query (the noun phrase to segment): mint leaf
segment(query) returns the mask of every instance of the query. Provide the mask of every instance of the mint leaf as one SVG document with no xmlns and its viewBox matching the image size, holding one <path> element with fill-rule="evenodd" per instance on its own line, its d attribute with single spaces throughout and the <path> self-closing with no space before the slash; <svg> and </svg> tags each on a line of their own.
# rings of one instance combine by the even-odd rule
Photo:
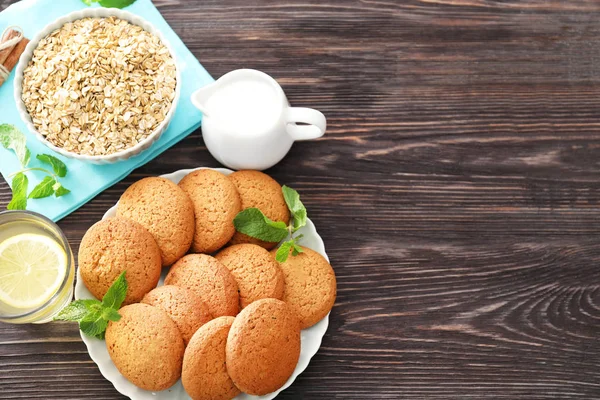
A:
<svg viewBox="0 0 600 400">
<path fill-rule="evenodd" d="M 30 159 L 31 155 L 29 150 L 26 146 L 26 137 L 18 128 L 13 125 L 7 124 L 0 124 L 0 143 L 4 148 L 13 150 L 23 167 L 27 165 Z"/>
<path fill-rule="evenodd" d="M 94 314 L 89 314 L 80 321 L 79 322 L 79 326 L 81 331 L 87 335 L 95 337 L 100 339 L 104 339 L 104 333 L 108 324 L 108 320 L 104 319 L 102 313 L 92 313 Z"/>
<path fill-rule="evenodd" d="M 121 318 L 121 316 L 118 312 L 118 311 L 112 308 L 105 307 L 102 312 L 102 315 L 104 319 L 111 321 L 119 321 Z"/>
<path fill-rule="evenodd" d="M 294 244 L 293 240 L 289 240 L 281 244 L 276 253 L 276 257 L 275 257 L 278 262 L 282 263 L 286 261 L 289 255 L 290 251 Z"/>
<path fill-rule="evenodd" d="M 44 198 L 50 196 L 55 193 L 53 187 L 56 183 L 55 179 L 47 175 L 32 191 L 29 195 L 29 198 L 37 199 L 38 198 Z"/>
<path fill-rule="evenodd" d="M 82 0 L 82 2 L 89 6 L 90 6 L 94 3 L 99 3 L 101 6 L 111 8 L 123 8 L 128 6 L 134 3 L 137 0 Z"/>
<path fill-rule="evenodd" d="M 107 291 L 102 300 L 102 306 L 115 309 L 119 309 L 124 300 L 126 296 L 128 285 L 125 275 L 126 271 L 123 271 Z"/>
<path fill-rule="evenodd" d="M 299 246 L 295 241 L 293 244 L 293 249 L 292 254 L 293 256 L 297 256 L 299 254 L 303 252 L 303 250 L 301 246 Z M 296 242 L 299 238 L 295 238 Z"/>
<path fill-rule="evenodd" d="M 56 197 L 60 197 L 69 193 L 70 193 L 70 190 L 66 189 L 61 183 L 57 182 L 56 183 L 53 187 L 55 193 L 54 193 Z"/>
<path fill-rule="evenodd" d="M 68 321 L 79 321 L 83 319 L 90 311 L 93 304 L 101 305 L 101 304 L 98 300 L 92 299 L 85 300 L 76 300 L 72 302 L 60 311 L 53 319 L 55 321 L 59 320 Z"/>
<path fill-rule="evenodd" d="M 288 234 L 287 226 L 282 221 L 275 222 L 266 217 L 258 208 L 249 208 L 238 213 L 234 219 L 234 225 L 237 231 L 258 239 L 269 242 L 278 242 L 286 238 Z"/>
<path fill-rule="evenodd" d="M 20 172 L 14 176 L 11 187 L 12 189 L 12 198 L 10 202 L 7 206 L 7 210 L 25 210 L 27 205 L 27 201 L 28 179 L 24 173 Z"/>
<path fill-rule="evenodd" d="M 59 159 L 51 155 L 47 154 L 40 154 L 35 157 L 43 163 L 51 165 L 53 169 L 55 176 L 62 177 L 66 176 L 67 168 L 65 164 Z"/>
<path fill-rule="evenodd" d="M 55 194 L 56 197 L 60 197 L 70 193 L 71 191 L 67 189 L 62 186 L 60 188 L 56 189 Z"/>
<path fill-rule="evenodd" d="M 286 203 L 292 215 L 293 219 L 293 230 L 294 232 L 306 225 L 307 217 L 307 211 L 300 199 L 299 195 L 297 191 L 288 187 L 284 185 L 282 188 L 283 195 Z"/>
<path fill-rule="evenodd" d="M 101 6 L 105 7 L 114 8 L 124 8 L 134 3 L 137 0 L 99 0 L 98 2 Z"/>
</svg>

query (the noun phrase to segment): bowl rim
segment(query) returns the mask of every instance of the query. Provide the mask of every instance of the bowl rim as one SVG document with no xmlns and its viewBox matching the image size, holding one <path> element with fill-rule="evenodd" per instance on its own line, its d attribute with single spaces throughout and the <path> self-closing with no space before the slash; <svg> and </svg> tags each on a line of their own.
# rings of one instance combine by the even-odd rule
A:
<svg viewBox="0 0 600 400">
<path fill-rule="evenodd" d="M 18 112 L 30 132 L 34 134 L 39 141 L 52 150 L 66 157 L 94 163 L 109 163 L 124 160 L 136 155 L 149 148 L 157 140 L 167 128 L 177 108 L 181 90 L 181 71 L 176 54 L 171 44 L 165 37 L 162 32 L 151 23 L 142 17 L 127 11 L 115 8 L 92 7 L 71 12 L 60 17 L 45 25 L 29 42 L 20 57 L 15 71 L 14 86 L 14 97 Z M 175 94 L 171 106 L 164 119 L 145 139 L 133 146 L 114 153 L 103 155 L 86 155 L 68 151 L 49 142 L 35 127 L 21 97 L 23 91 L 22 84 L 24 71 L 41 39 L 70 22 L 89 17 L 96 18 L 104 18 L 113 16 L 125 20 L 130 23 L 139 26 L 148 32 L 158 37 L 162 43 L 166 47 L 174 61 L 176 70 L 176 79 Z"/>
</svg>

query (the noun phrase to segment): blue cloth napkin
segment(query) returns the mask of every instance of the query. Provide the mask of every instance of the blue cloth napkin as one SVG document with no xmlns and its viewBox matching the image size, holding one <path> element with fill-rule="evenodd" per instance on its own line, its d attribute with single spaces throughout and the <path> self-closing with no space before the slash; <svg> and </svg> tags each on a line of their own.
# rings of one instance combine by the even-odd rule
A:
<svg viewBox="0 0 600 400">
<path fill-rule="evenodd" d="M 33 134 L 29 133 L 25 125 L 21 120 L 14 101 L 13 90 L 14 70 L 10 77 L 0 88 L 0 123 L 14 124 L 27 135 L 27 144 L 33 155 L 29 167 L 41 166 L 35 155 L 45 153 L 54 155 L 64 161 L 68 169 L 68 175 L 60 180 L 65 187 L 71 190 L 70 194 L 58 198 L 52 197 L 41 199 L 29 200 L 27 209 L 38 212 L 55 221 L 60 219 L 77 209 L 106 188 L 123 179 L 134 169 L 148 162 L 198 128 L 201 122 L 201 113 L 191 104 L 190 95 L 197 89 L 214 81 L 212 78 L 162 17 L 150 0 L 137 0 L 134 4 L 124 9 L 145 18 L 164 34 L 176 53 L 182 79 L 180 99 L 175 113 L 168 129 L 153 146 L 140 154 L 128 160 L 106 165 L 96 165 L 60 156 L 38 141 Z M 61 16 L 86 7 L 81 0 L 23 0 L 0 12 L 0 32 L 10 25 L 18 25 L 23 29 L 26 37 L 31 38 L 46 25 Z M 22 168 L 13 152 L 0 147 L 0 173 L 10 183 L 9 175 Z M 44 173 L 28 172 L 30 190 L 43 179 Z"/>
</svg>

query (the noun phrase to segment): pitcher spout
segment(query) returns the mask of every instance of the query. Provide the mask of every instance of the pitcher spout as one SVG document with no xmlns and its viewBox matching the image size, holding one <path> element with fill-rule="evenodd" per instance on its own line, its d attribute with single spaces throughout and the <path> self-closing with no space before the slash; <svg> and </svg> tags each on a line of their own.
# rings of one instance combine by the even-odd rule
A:
<svg viewBox="0 0 600 400">
<path fill-rule="evenodd" d="M 191 100 L 192 104 L 202 112 L 207 117 L 209 113 L 206 106 L 208 101 L 218 87 L 218 81 L 216 81 L 199 89 L 194 92 L 191 96 Z"/>
</svg>

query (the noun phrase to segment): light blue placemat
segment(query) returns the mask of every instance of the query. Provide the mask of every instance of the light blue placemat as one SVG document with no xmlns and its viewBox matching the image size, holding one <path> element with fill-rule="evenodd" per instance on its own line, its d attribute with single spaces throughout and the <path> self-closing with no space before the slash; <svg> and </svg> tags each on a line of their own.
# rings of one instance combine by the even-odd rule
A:
<svg viewBox="0 0 600 400">
<path fill-rule="evenodd" d="M 168 129 L 152 147 L 139 155 L 122 162 L 108 165 L 96 165 L 62 157 L 39 142 L 33 135 L 29 133 L 19 117 L 13 97 L 13 88 L 14 70 L 10 77 L 0 88 L 0 123 L 16 124 L 27 136 L 27 144 L 34 155 L 44 153 L 53 154 L 65 162 L 69 172 L 61 181 L 72 193 L 59 198 L 52 197 L 41 199 L 29 200 L 27 209 L 41 213 L 55 221 L 60 219 L 77 209 L 106 188 L 121 180 L 134 169 L 148 162 L 198 128 L 201 121 L 201 113 L 191 104 L 190 95 L 194 90 L 214 81 L 162 17 L 150 0 L 139 0 L 125 9 L 146 19 L 162 32 L 175 50 L 182 79 L 181 94 L 177 109 Z M 10 25 L 17 25 L 23 28 L 26 37 L 31 38 L 46 25 L 61 16 L 86 7 L 80 0 L 24 0 L 9 7 L 0 13 L 0 32 Z M 4 178 L 21 168 L 13 153 L 0 147 L 0 172 Z M 45 176 L 36 172 L 28 172 L 30 190 Z M 38 161 L 33 157 L 28 167 L 40 166 Z"/>
</svg>

